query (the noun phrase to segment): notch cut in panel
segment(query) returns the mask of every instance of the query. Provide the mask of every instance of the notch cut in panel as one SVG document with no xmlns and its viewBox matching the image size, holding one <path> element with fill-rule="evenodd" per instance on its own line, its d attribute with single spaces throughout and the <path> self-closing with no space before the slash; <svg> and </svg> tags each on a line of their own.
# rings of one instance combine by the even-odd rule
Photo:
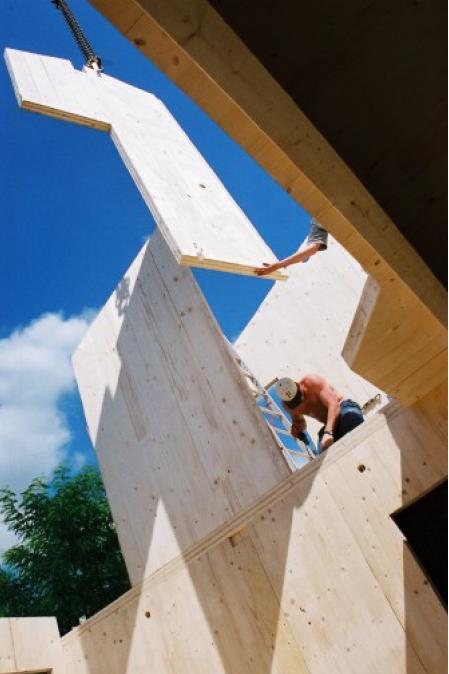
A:
<svg viewBox="0 0 449 674">
<path fill-rule="evenodd" d="M 416 501 L 402 509 L 392 514 L 393 520 L 403 533 L 414 556 L 424 571 L 435 590 L 447 608 L 448 594 L 448 581 L 447 576 L 448 558 L 447 554 L 448 546 L 448 484 L 447 480 Z"/>
</svg>

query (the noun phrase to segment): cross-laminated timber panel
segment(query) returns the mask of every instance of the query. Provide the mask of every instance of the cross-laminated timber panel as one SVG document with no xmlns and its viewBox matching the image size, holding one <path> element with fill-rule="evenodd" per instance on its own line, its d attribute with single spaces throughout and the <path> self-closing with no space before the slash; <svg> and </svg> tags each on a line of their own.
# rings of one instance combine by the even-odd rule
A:
<svg viewBox="0 0 449 674">
<path fill-rule="evenodd" d="M 19 104 L 23 108 L 109 132 L 116 147 L 178 262 L 187 265 L 251 275 L 263 260 L 275 261 L 274 255 L 201 155 L 164 105 L 154 95 L 88 68 L 82 72 L 75 70 L 69 61 L 15 50 L 6 49 L 5 56 Z M 277 271 L 270 277 L 281 279 L 286 277 Z"/>
<path fill-rule="evenodd" d="M 26 674 L 50 672 L 54 674 L 66 674 L 63 652 L 56 619 L 48 617 L 41 617 L 37 618 L 0 618 L 0 674 Z"/>
<path fill-rule="evenodd" d="M 392 403 L 318 459 L 280 483 L 203 541 L 200 549 L 190 556 L 182 556 L 148 577 L 128 593 L 62 639 L 68 674 L 139 674 L 153 670 L 161 674 L 355 674 L 446 674 L 447 614 L 390 516 L 397 508 L 416 499 L 447 476 L 446 449 L 447 393 L 441 386 L 409 410 Z M 247 525 L 236 544 L 229 536 L 230 529 Z"/>
<path fill-rule="evenodd" d="M 74 366 L 91 438 L 97 454 L 124 556 L 133 584 L 187 549 L 290 473 L 265 423 L 219 328 L 189 269 L 178 265 L 161 235 L 157 232 L 143 249 L 89 330 L 74 356 Z"/>
</svg>

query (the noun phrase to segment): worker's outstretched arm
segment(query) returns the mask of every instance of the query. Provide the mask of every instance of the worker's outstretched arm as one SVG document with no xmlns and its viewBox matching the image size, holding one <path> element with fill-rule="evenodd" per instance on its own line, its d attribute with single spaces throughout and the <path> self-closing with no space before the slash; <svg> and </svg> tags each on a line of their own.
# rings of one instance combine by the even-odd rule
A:
<svg viewBox="0 0 449 674">
<path fill-rule="evenodd" d="M 318 252 L 320 248 L 321 243 L 313 243 L 308 245 L 303 249 L 291 256 L 283 259 L 273 264 L 263 263 L 262 267 L 256 269 L 255 273 L 260 276 L 266 275 L 283 268 L 285 268 L 293 264 L 301 262 L 304 260 L 309 258 Z"/>
</svg>

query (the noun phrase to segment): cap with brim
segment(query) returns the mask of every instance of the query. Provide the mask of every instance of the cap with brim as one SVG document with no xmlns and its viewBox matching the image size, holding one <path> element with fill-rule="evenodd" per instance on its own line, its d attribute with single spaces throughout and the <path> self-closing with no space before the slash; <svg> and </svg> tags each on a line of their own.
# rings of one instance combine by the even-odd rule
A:
<svg viewBox="0 0 449 674">
<path fill-rule="evenodd" d="M 302 394 L 297 384 L 292 378 L 285 377 L 278 380 L 276 384 L 275 389 L 281 400 L 283 400 L 288 407 L 293 408 L 300 404 L 302 400 Z"/>
</svg>

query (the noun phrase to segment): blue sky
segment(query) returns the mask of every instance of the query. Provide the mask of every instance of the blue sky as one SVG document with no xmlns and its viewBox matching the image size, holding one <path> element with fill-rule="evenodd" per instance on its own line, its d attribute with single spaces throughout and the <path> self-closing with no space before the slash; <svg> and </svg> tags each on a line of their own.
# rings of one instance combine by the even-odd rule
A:
<svg viewBox="0 0 449 674">
<path fill-rule="evenodd" d="M 89 311 L 100 309 L 154 227 L 153 220 L 107 134 L 18 109 L 3 59 L 0 66 L 0 197 L 2 205 L 2 225 L 0 229 L 1 289 L 0 337 L 0 427 L 2 423 L 1 410 L 14 410 L 4 425 L 9 433 L 0 433 L 0 487 L 7 481 L 18 487 L 39 468 L 47 471 L 57 458 L 67 456 L 75 465 L 94 460 L 85 429 L 81 409 L 66 362 L 90 316 Z M 156 94 L 166 105 L 279 258 L 294 251 L 307 234 L 309 216 L 215 124 L 108 23 L 84 0 L 70 0 L 70 5 L 98 54 L 102 57 L 106 73 Z M 0 7 L 0 39 L 2 51 L 7 47 L 67 58 L 79 69 L 84 62 L 62 17 L 49 0 L 2 0 Z M 194 272 L 222 328 L 231 339 L 238 335 L 272 285 L 271 281 L 202 270 Z M 34 427 L 22 410 L 32 408 L 39 427 L 38 408 L 39 382 L 48 393 L 46 413 L 52 413 L 60 432 L 47 462 L 37 446 L 32 461 L 26 455 L 21 465 L 21 445 L 33 440 L 20 436 L 20 426 L 30 434 Z M 15 454 L 15 469 L 11 471 L 11 454 Z M 23 389 L 29 392 L 24 403 Z"/>
</svg>

